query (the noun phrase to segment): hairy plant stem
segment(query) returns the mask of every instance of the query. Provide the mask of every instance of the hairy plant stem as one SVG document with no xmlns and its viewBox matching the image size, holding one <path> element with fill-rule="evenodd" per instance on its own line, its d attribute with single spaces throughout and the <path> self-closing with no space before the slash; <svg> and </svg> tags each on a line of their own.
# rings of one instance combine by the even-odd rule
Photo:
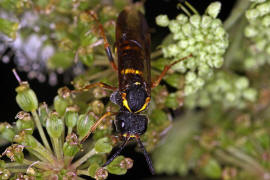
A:
<svg viewBox="0 0 270 180">
<path fill-rule="evenodd" d="M 74 163 L 73 162 L 72 167 L 77 169 L 77 167 L 78 167 L 86 161 L 92 156 L 96 154 L 96 152 L 94 148 L 91 150 L 78 160 Z"/>
<path fill-rule="evenodd" d="M 238 0 L 235 5 L 230 15 L 226 20 L 224 23 L 224 27 L 227 31 L 228 30 L 232 27 L 233 27 L 233 26 L 244 13 L 246 10 L 250 5 L 250 1 L 248 0 Z"/>
<path fill-rule="evenodd" d="M 46 149 L 50 151 L 51 152 L 52 152 L 51 148 L 49 144 L 45 134 L 41 125 L 40 120 L 36 111 L 34 110 L 31 112 L 34 118 L 34 119 L 36 126 L 37 127 L 43 143 L 45 145 Z"/>
</svg>

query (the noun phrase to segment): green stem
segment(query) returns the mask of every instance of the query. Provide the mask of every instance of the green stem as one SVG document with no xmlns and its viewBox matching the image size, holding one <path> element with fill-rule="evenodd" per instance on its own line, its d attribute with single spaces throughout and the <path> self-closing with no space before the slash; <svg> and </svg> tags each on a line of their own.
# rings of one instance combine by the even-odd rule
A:
<svg viewBox="0 0 270 180">
<path fill-rule="evenodd" d="M 235 156 L 240 159 L 241 159 L 243 164 L 247 164 L 246 163 L 250 165 L 250 167 L 252 167 L 256 169 L 261 172 L 264 172 L 264 170 L 258 162 L 251 157 L 247 155 L 240 150 L 234 147 L 230 147 L 226 149 L 228 150 L 228 151 Z"/>
<path fill-rule="evenodd" d="M 72 127 L 68 127 L 68 134 L 69 136 L 72 132 L 73 128 Z"/>
<path fill-rule="evenodd" d="M 52 138 L 53 148 L 54 146 L 54 151 L 58 160 L 62 159 L 62 153 L 63 155 L 62 151 L 62 148 L 60 144 L 61 142 L 60 138 Z"/>
<path fill-rule="evenodd" d="M 49 162 L 49 160 L 41 155 L 41 154 L 30 148 L 26 148 L 29 152 L 29 153 L 33 155 L 40 160 L 44 162 Z"/>
<path fill-rule="evenodd" d="M 89 174 L 88 170 L 77 170 L 77 175 L 84 175 L 89 176 Z"/>
<path fill-rule="evenodd" d="M 37 127 L 43 143 L 47 149 L 51 152 L 52 152 L 52 151 L 49 144 L 44 132 L 42 126 L 40 122 L 40 120 L 36 111 L 34 110 L 31 112 L 34 118 L 35 123 Z"/>
<path fill-rule="evenodd" d="M 231 28 L 244 13 L 249 6 L 250 5 L 250 1 L 248 0 L 238 0 L 235 5 L 230 15 L 224 23 L 224 28 L 227 30 Z"/>
<path fill-rule="evenodd" d="M 11 168 L 7 169 L 12 173 L 26 173 L 27 169 L 28 168 L 19 169 L 15 168 L 17 169 Z"/>
<path fill-rule="evenodd" d="M 49 170 L 50 168 L 48 167 L 52 166 L 47 163 L 42 162 L 38 161 L 32 161 L 25 159 L 24 159 L 23 163 L 29 166 L 33 166 L 37 168 L 45 170 Z"/>
<path fill-rule="evenodd" d="M 23 164 L 15 162 L 10 162 L 12 163 L 5 163 L 5 168 L 12 168 L 18 166 L 18 167 L 22 167 L 23 169 L 23 167 L 28 165 L 24 164 Z"/>
<path fill-rule="evenodd" d="M 96 154 L 96 152 L 94 148 L 91 150 L 78 160 L 74 163 L 73 162 L 72 167 L 76 168 L 76 169 L 82 164 L 86 161 L 92 156 Z"/>
</svg>

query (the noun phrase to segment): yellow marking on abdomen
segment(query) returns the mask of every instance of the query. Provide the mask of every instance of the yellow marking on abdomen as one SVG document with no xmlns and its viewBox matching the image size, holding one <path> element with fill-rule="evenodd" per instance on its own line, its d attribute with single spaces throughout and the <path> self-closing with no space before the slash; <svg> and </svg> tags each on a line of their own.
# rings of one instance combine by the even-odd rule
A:
<svg viewBox="0 0 270 180">
<path fill-rule="evenodd" d="M 124 68 L 121 72 L 121 74 L 135 74 L 142 75 L 142 71 L 129 68 L 125 69 Z"/>
</svg>

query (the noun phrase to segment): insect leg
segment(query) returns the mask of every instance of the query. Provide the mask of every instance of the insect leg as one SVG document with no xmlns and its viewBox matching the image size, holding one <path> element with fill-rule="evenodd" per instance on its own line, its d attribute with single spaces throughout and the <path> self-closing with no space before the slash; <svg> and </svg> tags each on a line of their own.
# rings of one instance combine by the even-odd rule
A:
<svg viewBox="0 0 270 180">
<path fill-rule="evenodd" d="M 103 38 L 105 51 L 111 65 L 114 70 L 117 71 L 118 68 L 117 67 L 114 61 L 114 59 L 112 55 L 111 49 L 107 39 L 105 33 L 103 26 L 99 21 L 95 12 L 93 11 L 89 11 L 90 16 L 91 15 L 98 25 L 101 37 Z"/>
<path fill-rule="evenodd" d="M 136 139 L 140 148 L 143 150 L 143 153 L 145 157 L 149 168 L 152 175 L 156 174 L 155 173 L 152 163 L 151 159 L 148 154 L 139 137 L 140 136 L 136 136 Z"/>
<path fill-rule="evenodd" d="M 152 82 L 151 88 L 153 88 L 157 87 L 162 79 L 166 74 L 169 69 L 174 65 L 180 62 L 181 61 L 182 61 L 188 58 L 192 57 L 191 53 L 190 55 L 182 58 L 170 64 L 165 66 L 162 72 L 154 82 Z"/>
<path fill-rule="evenodd" d="M 80 141 L 83 142 L 84 142 L 92 132 L 94 132 L 96 129 L 106 117 L 112 116 L 118 114 L 115 112 L 106 112 L 100 119 L 95 122 L 95 123 L 88 132 L 86 136 Z"/>
<path fill-rule="evenodd" d="M 123 149 L 127 143 L 129 141 L 130 137 L 128 134 L 124 141 L 121 145 L 119 149 L 113 154 L 109 160 L 107 160 L 107 162 L 101 167 L 104 167 L 111 163 L 120 153 Z"/>
</svg>

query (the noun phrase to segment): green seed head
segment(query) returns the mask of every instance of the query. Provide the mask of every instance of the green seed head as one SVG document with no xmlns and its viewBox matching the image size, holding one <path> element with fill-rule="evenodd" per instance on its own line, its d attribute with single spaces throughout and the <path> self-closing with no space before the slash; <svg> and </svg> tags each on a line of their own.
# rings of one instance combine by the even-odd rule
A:
<svg viewBox="0 0 270 180">
<path fill-rule="evenodd" d="M 16 126 L 19 131 L 25 130 L 23 131 L 28 134 L 32 134 L 34 129 L 34 123 L 32 118 L 30 114 L 26 112 L 22 111 L 18 113 L 15 118 L 19 119 L 16 122 Z"/>
<path fill-rule="evenodd" d="M 35 92 L 31 89 L 29 88 L 29 84 L 26 82 L 22 82 L 19 84 L 21 85 L 16 88 L 17 95 L 16 97 L 16 101 L 19 106 L 22 110 L 27 111 L 27 112 L 36 110 L 38 107 L 38 101 Z"/>
<path fill-rule="evenodd" d="M 76 134 L 74 133 L 72 133 L 66 137 L 66 142 L 64 143 L 63 150 L 65 156 L 69 156 L 71 157 L 76 155 L 79 151 L 81 147 L 80 148 L 80 143 L 78 139 Z"/>
<path fill-rule="evenodd" d="M 109 138 L 105 137 L 100 139 L 96 142 L 95 147 L 95 151 L 98 153 L 107 153 L 111 152 L 112 148 L 112 143 Z"/>
<path fill-rule="evenodd" d="M 65 122 L 67 127 L 74 128 L 76 125 L 79 115 L 78 116 L 79 107 L 77 106 L 70 106 L 68 107 L 67 107 L 65 115 Z"/>
<path fill-rule="evenodd" d="M 79 135 L 79 139 L 83 139 L 87 134 L 92 126 L 93 126 L 94 122 L 94 118 L 91 114 L 87 115 L 85 114 L 81 114 L 83 115 L 80 115 L 78 120 L 77 123 L 77 134 Z"/>
<path fill-rule="evenodd" d="M 59 116 L 57 112 L 51 112 L 48 118 L 47 117 L 46 126 L 47 131 L 50 136 L 50 137 L 55 138 L 59 138 L 62 134 L 64 130 L 64 125 L 63 120 L 59 118 Z"/>
</svg>

